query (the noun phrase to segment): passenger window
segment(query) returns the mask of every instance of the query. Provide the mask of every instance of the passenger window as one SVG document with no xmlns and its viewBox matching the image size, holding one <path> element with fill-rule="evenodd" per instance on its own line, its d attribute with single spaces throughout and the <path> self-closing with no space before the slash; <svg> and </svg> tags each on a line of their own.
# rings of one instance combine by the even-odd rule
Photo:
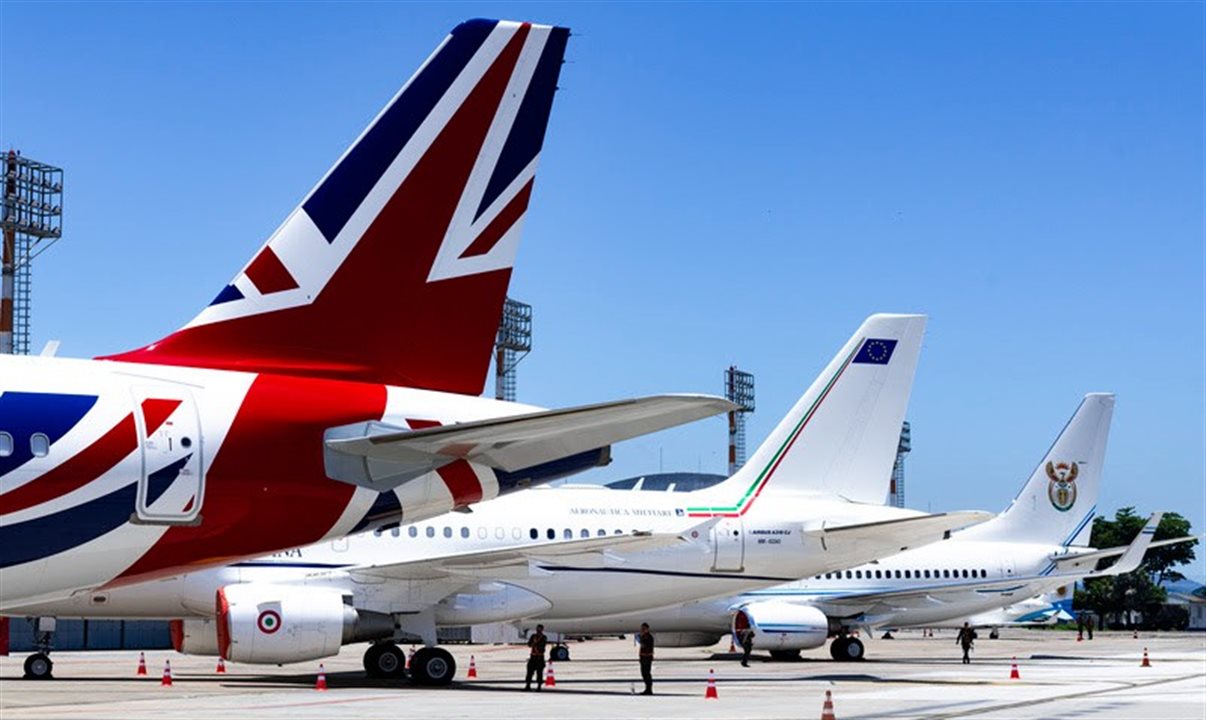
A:
<svg viewBox="0 0 1206 720">
<path fill-rule="evenodd" d="M 547 539 L 551 540 L 555 539 L 556 535 L 554 528 L 548 528 L 546 532 Z"/>
<path fill-rule="evenodd" d="M 882 578 L 882 574 L 880 570 L 876 570 L 875 573 L 875 577 L 876 579 L 880 579 Z"/>
<path fill-rule="evenodd" d="M 495 529 L 495 535 L 496 539 L 501 540 L 505 538 L 505 529 L 498 525 Z"/>
<path fill-rule="evenodd" d="M 50 444 L 48 436 L 43 433 L 34 433 L 30 439 L 30 445 L 33 456 L 38 457 L 44 457 L 48 454 Z"/>
<path fill-rule="evenodd" d="M 855 574 L 856 579 L 862 579 L 863 575 L 861 570 L 857 570 L 856 569 Z"/>
<path fill-rule="evenodd" d="M 512 532 L 512 536 L 514 540 L 520 540 L 522 536 L 521 528 L 517 527 L 513 527 Z"/>
<path fill-rule="evenodd" d="M 462 527 L 460 533 L 462 538 L 467 539 L 470 537 L 470 531 L 468 527 Z"/>
<path fill-rule="evenodd" d="M 846 579 L 850 579 L 854 576 L 853 575 L 851 571 L 847 570 L 845 574 Z"/>
<path fill-rule="evenodd" d="M 411 538 L 417 537 L 418 533 L 418 529 L 413 525 L 408 528 L 408 533 Z"/>
<path fill-rule="evenodd" d="M 895 570 L 895 577 L 896 579 L 900 579 L 902 577 L 901 572 L 900 570 Z"/>
<path fill-rule="evenodd" d="M 985 569 L 981 569 L 980 573 L 982 578 L 987 578 L 987 572 Z"/>
<path fill-rule="evenodd" d="M 943 577 L 945 578 L 949 578 L 950 576 L 950 571 L 948 570 L 943 570 Z"/>
<path fill-rule="evenodd" d="M 967 577 L 968 579 L 968 572 L 966 569 L 962 569 L 961 574 L 962 572 L 962 578 L 966 579 Z"/>
<path fill-rule="evenodd" d="M 911 572 L 910 570 L 904 570 L 904 575 L 906 579 L 912 579 Z"/>
<path fill-rule="evenodd" d="M 927 570 L 924 570 L 924 577 L 927 579 L 931 578 L 930 577 L 930 572 L 927 568 Z"/>
<path fill-rule="evenodd" d="M 529 534 L 531 539 L 534 540 L 538 539 L 539 535 L 537 528 L 531 528 Z"/>
<path fill-rule="evenodd" d="M 583 528 L 580 533 L 580 537 L 583 538 L 589 538 L 590 534 L 588 529 Z"/>
<path fill-rule="evenodd" d="M 616 535 L 621 535 L 623 534 L 622 530 L 618 529 L 616 529 L 613 534 Z"/>
<path fill-rule="evenodd" d="M 443 529 L 443 536 L 446 538 L 451 538 L 453 533 L 451 528 L 446 525 Z"/>
<path fill-rule="evenodd" d="M 603 529 L 599 529 L 597 532 L 597 536 L 602 537 L 606 535 L 606 531 Z"/>
<path fill-rule="evenodd" d="M 435 530 L 433 526 L 428 526 L 426 529 L 426 536 L 429 538 L 434 538 L 435 534 Z"/>
<path fill-rule="evenodd" d="M 0 432 L 0 457 L 7 457 L 12 455 L 14 451 L 14 444 L 12 435 L 7 432 Z"/>
<path fill-rule="evenodd" d="M 488 530 L 483 526 L 479 526 L 477 532 L 478 538 L 483 540 L 487 539 L 488 535 Z"/>
<path fill-rule="evenodd" d="M 400 536 L 400 527 L 395 526 L 390 529 L 391 536 L 395 537 L 395 538 Z"/>
<path fill-rule="evenodd" d="M 573 533 L 571 529 L 565 528 L 563 532 L 563 539 L 573 539 Z"/>
</svg>

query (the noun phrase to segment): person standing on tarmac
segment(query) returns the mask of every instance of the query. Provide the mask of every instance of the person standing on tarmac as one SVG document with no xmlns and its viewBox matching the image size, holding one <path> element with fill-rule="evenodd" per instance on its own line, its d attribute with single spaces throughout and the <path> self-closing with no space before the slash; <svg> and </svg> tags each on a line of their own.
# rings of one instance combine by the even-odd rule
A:
<svg viewBox="0 0 1206 720">
<path fill-rule="evenodd" d="M 530 649 L 530 654 L 528 659 L 524 690 L 528 692 L 531 688 L 531 683 L 534 675 L 536 684 L 536 690 L 541 692 L 543 671 L 545 667 L 545 655 L 547 644 L 547 638 L 543 631 L 544 625 L 538 624 L 534 633 L 529 636 L 527 645 Z"/>
<path fill-rule="evenodd" d="M 972 648 L 977 635 L 967 621 L 959 631 L 955 642 L 962 647 L 963 654 L 962 659 L 962 664 L 970 664 L 969 652 Z"/>
<path fill-rule="evenodd" d="M 743 667 L 748 667 L 749 660 L 753 646 L 753 641 L 755 634 L 752 628 L 747 628 L 741 631 L 741 636 L 740 640 L 743 651 L 741 662 Z"/>
<path fill-rule="evenodd" d="M 653 695 L 652 665 L 654 654 L 654 637 L 647 622 L 640 625 L 640 632 L 637 639 L 639 647 L 638 655 L 641 675 L 645 685 L 645 689 L 641 695 Z"/>
</svg>

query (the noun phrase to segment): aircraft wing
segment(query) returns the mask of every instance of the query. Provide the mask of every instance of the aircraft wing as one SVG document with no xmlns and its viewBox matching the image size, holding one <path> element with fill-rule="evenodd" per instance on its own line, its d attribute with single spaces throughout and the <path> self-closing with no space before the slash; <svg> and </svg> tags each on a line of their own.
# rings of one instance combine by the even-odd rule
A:
<svg viewBox="0 0 1206 720">
<path fill-rule="evenodd" d="M 707 537 L 707 530 L 719 520 L 710 520 L 673 532 L 633 531 L 621 534 L 532 544 L 531 546 L 457 554 L 423 560 L 359 567 L 350 570 L 354 577 L 377 580 L 426 580 L 450 577 L 481 577 L 496 579 L 544 574 L 549 571 L 540 570 L 536 565 L 565 562 L 570 557 L 576 562 L 595 562 L 602 566 L 621 564 L 623 560 L 609 551 L 622 550 L 627 552 L 651 550 L 687 541 L 692 530 L 697 531 L 700 537 Z"/>
<path fill-rule="evenodd" d="M 1163 513 L 1157 512 L 1152 515 L 1140 532 L 1129 545 L 1074 554 L 1053 554 L 1049 559 L 1062 572 L 1070 572 L 1087 569 L 1086 577 L 1111 576 L 1125 574 L 1133 571 L 1139 567 L 1147 550 L 1152 547 L 1159 547 L 1198 540 L 1195 536 L 1186 536 L 1158 541 L 1152 541 Z M 1121 556 L 1116 563 L 1099 571 L 1091 571 L 1099 561 L 1117 556 Z"/>
<path fill-rule="evenodd" d="M 364 422 L 326 430 L 324 458 L 328 477 L 380 491 L 390 489 L 456 460 L 466 460 L 509 473 L 603 448 L 615 443 L 732 410 L 737 406 L 719 397 L 702 395 L 660 395 L 412 430 L 377 422 Z"/>
</svg>

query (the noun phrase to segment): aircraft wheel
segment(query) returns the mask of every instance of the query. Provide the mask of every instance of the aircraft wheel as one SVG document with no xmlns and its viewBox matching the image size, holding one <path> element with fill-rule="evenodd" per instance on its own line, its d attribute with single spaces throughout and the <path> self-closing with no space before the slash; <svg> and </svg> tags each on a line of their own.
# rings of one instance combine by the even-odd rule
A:
<svg viewBox="0 0 1206 720">
<path fill-rule="evenodd" d="M 363 661 L 367 676 L 371 678 L 403 678 L 406 674 L 406 660 L 404 652 L 392 642 L 374 643 L 365 652 Z"/>
<path fill-rule="evenodd" d="M 989 636 L 990 639 L 999 639 L 999 631 L 996 629 L 994 629 L 990 631 Z"/>
<path fill-rule="evenodd" d="M 865 648 L 862 642 L 858 638 L 848 637 L 842 647 L 842 661 L 861 661 L 865 659 Z"/>
<path fill-rule="evenodd" d="M 562 662 L 570 661 L 570 652 L 568 647 L 563 645 L 557 645 L 550 650 L 549 657 L 549 661 Z"/>
<path fill-rule="evenodd" d="M 24 664 L 24 678 L 37 680 L 50 679 L 52 678 L 53 663 L 47 655 L 43 653 L 34 653 L 27 657 Z"/>
<path fill-rule="evenodd" d="M 411 661 L 411 673 L 412 681 L 419 685 L 436 686 L 445 686 L 451 683 L 455 675 L 456 669 L 456 663 L 452 655 L 442 648 L 426 647 L 417 651 Z"/>
<path fill-rule="evenodd" d="M 778 661 L 799 661 L 801 652 L 798 648 L 793 650 L 773 650 L 769 652 L 772 659 Z"/>
<path fill-rule="evenodd" d="M 849 638 L 842 636 L 834 639 L 830 645 L 830 654 L 833 659 L 839 661 L 844 659 L 845 646 Z"/>
</svg>

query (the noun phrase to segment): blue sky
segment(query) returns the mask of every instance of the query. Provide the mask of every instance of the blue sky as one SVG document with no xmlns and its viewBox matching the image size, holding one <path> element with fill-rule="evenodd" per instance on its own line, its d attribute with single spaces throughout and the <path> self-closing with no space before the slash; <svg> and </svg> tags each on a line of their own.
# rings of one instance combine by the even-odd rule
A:
<svg viewBox="0 0 1206 720">
<path fill-rule="evenodd" d="M 519 399 L 552 407 L 664 391 L 720 392 L 723 369 L 733 362 L 757 375 L 758 409 L 748 423 L 751 447 L 765 435 L 864 317 L 877 311 L 929 313 L 930 325 L 910 409 L 915 449 L 908 461 L 908 504 L 920 509 L 1003 508 L 1087 391 L 1118 392 L 1101 508 L 1177 509 L 1201 530 L 1206 522 L 1203 143 L 1203 7 L 1201 3 L 482 4 L 133 4 L 4 2 L 0 8 L 0 142 L 66 168 L 66 236 L 35 267 L 34 345 L 61 338 L 64 355 L 91 356 L 139 346 L 183 324 L 223 286 L 455 23 L 473 15 L 554 22 L 574 28 L 511 292 L 535 307 L 536 351 L 519 366 Z M 724 470 L 725 424 L 718 419 L 617 447 L 615 464 L 590 476 L 603 481 L 658 470 Z"/>
</svg>

